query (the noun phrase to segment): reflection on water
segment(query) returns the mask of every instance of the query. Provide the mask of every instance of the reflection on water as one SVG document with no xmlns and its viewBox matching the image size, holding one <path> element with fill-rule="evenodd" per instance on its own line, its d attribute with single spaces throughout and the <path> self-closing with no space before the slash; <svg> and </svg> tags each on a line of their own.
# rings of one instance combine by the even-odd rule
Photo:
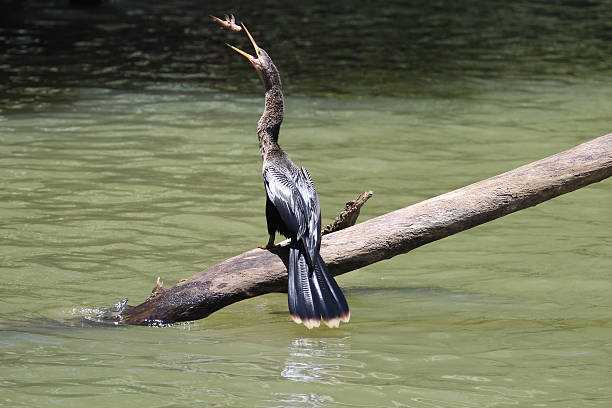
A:
<svg viewBox="0 0 612 408">
<path fill-rule="evenodd" d="M 423 356 L 419 353 L 426 351 L 427 346 L 415 340 L 406 340 L 405 350 L 417 345 L 412 353 L 400 352 L 389 353 L 386 349 L 391 345 L 384 343 L 378 348 L 370 346 L 369 350 L 352 350 L 349 344 L 359 344 L 360 340 L 349 337 L 338 338 L 322 337 L 293 338 L 287 350 L 288 354 L 280 376 L 293 382 L 309 384 L 319 384 L 318 392 L 303 392 L 304 388 L 298 388 L 295 393 L 285 392 L 272 393 L 271 406 L 316 407 L 343 405 L 363 407 L 372 406 L 476 408 L 481 407 L 534 405 L 539 406 L 538 401 L 544 401 L 550 396 L 549 392 L 538 388 L 535 384 L 516 384 L 521 381 L 510 374 L 512 370 L 503 369 L 500 359 L 498 373 L 486 368 L 482 372 L 489 372 L 491 376 L 479 376 L 459 373 L 472 370 L 470 360 L 475 359 L 474 364 L 480 364 L 477 356 L 440 355 Z M 351 396 L 344 395 L 340 402 L 334 395 L 324 392 L 330 388 L 344 388 Z M 370 339 L 375 343 L 378 336 L 374 330 Z M 393 373 L 398 367 L 402 367 L 399 375 Z M 440 338 L 438 334 L 430 333 L 431 338 Z M 550 379 L 545 382 L 554 383 L 559 380 Z M 374 366 L 380 371 L 371 371 Z M 426 387 L 418 384 L 432 384 Z M 390 405 L 383 404 L 384 399 Z"/>
<path fill-rule="evenodd" d="M 347 346 L 343 341 L 339 342 L 335 341 L 330 344 L 331 339 L 325 338 L 318 339 L 308 338 L 297 338 L 292 341 L 292 345 L 288 348 L 289 356 L 285 362 L 285 366 L 281 373 L 281 376 L 290 380 L 305 382 L 322 382 L 331 383 L 338 382 L 337 376 L 342 376 L 343 371 L 341 367 L 347 364 L 348 356 L 342 352 Z"/>
<path fill-rule="evenodd" d="M 101 2 L 101 6 L 89 8 L 58 0 L 2 3 L 0 36 L 7 46 L 0 62 L 8 80 L 0 82 L 0 109 L 44 108 L 54 101 L 78 99 L 73 88 L 88 87 L 131 89 L 163 83 L 185 83 L 228 91 L 259 92 L 258 79 L 243 62 L 227 51 L 226 42 L 247 46 L 248 42 L 243 33 L 220 31 L 206 15 L 232 12 L 249 26 L 259 44 L 271 52 L 283 74 L 285 88 L 290 94 L 315 95 L 460 96 L 472 93 L 481 79 L 554 78 L 563 80 L 590 75 L 609 74 L 612 66 L 612 46 L 609 23 L 612 11 L 607 1 L 576 2 L 569 0 L 556 2 L 554 6 L 545 1 L 464 1 L 460 3 L 419 1 L 354 2 L 333 4 L 319 1 L 272 7 L 251 1 L 236 1 L 228 11 L 227 2 L 182 0 L 167 2 L 148 2 L 140 0 Z"/>
<path fill-rule="evenodd" d="M 281 403 L 279 406 L 298 407 L 310 407 L 314 408 L 327 406 L 335 402 L 331 397 L 327 396 L 321 396 L 314 394 L 291 394 L 279 393 L 274 396 L 278 398 L 274 401 Z"/>
</svg>

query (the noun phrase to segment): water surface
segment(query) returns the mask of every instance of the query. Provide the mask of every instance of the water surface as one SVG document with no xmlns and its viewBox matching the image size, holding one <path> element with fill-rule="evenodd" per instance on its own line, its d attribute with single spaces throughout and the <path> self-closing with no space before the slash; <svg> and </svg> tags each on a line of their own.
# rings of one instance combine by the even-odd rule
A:
<svg viewBox="0 0 612 408">
<path fill-rule="evenodd" d="M 263 101 L 256 75 L 240 59 L 216 80 L 186 80 L 182 68 L 178 79 L 157 77 L 130 84 L 119 70 L 105 78 L 95 75 L 64 78 L 49 76 L 27 64 L 3 99 L 0 120 L 0 352 L 3 407 L 114 407 L 121 405 L 160 407 L 607 407 L 611 405 L 612 329 L 610 292 L 612 288 L 612 190 L 608 180 L 340 277 L 352 310 L 352 322 L 337 329 L 309 330 L 290 322 L 284 294 L 271 294 L 235 304 L 200 321 L 168 327 L 99 327 L 78 318 L 95 315 L 126 296 L 132 305 L 144 300 L 160 275 L 167 285 L 266 241 L 263 190 L 255 129 Z M 364 220 L 511 169 L 610 132 L 612 82 L 605 57 L 595 66 L 592 60 L 567 58 L 526 69 L 533 54 L 517 54 L 518 70 L 475 68 L 489 57 L 476 49 L 472 57 L 420 71 L 417 79 L 406 80 L 398 73 L 387 88 L 360 83 L 338 95 L 309 85 L 310 77 L 286 59 L 287 102 L 280 142 L 295 161 L 311 170 L 321 199 L 324 222 L 331 220 L 346 202 L 367 188 L 376 192 L 361 212 Z M 575 37 L 551 24 L 543 28 L 561 36 L 529 43 L 527 34 L 517 37 L 527 50 L 550 44 L 570 43 L 555 55 L 568 56 L 588 30 L 585 21 L 589 8 L 562 4 L 523 22 L 526 26 L 547 19 L 573 22 Z M 425 16 L 410 8 L 400 9 L 415 16 L 412 27 L 453 18 L 447 7 Z M 49 93 L 28 100 L 27 70 L 38 74 Z M 522 17 L 535 6 L 517 4 L 498 17 L 505 25 Z M 456 41 L 465 50 L 476 35 L 468 25 Z M 188 13 L 163 27 L 171 32 L 194 17 Z M 440 27 L 420 49 L 443 40 Z M 39 13 L 66 13 L 46 4 Z M 491 28 L 492 38 L 516 38 Z M 602 21 L 594 17 L 591 34 L 595 37 Z M 144 9 L 156 19 L 163 19 L 163 12 Z M 370 10 L 356 10 L 351 23 Z M 340 76 L 325 65 L 320 72 Z M 333 51 L 348 58 L 344 46 Z M 604 3 L 588 3 L 598 11 Z M 291 18 L 305 18 L 298 9 Z M 497 54 L 495 41 L 488 51 Z"/>
</svg>

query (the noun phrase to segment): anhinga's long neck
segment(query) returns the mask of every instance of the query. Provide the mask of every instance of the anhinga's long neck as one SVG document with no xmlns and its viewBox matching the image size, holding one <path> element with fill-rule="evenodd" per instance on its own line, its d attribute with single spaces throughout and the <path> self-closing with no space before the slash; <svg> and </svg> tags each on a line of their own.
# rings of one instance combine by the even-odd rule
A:
<svg viewBox="0 0 612 408">
<path fill-rule="evenodd" d="M 280 79 L 277 72 L 275 72 L 275 78 L 267 78 L 262 75 L 266 89 L 265 98 L 265 109 L 258 123 L 258 134 L 260 150 L 262 156 L 265 160 L 268 153 L 275 150 L 280 150 L 278 143 L 278 137 L 281 124 L 283 120 L 284 102 L 281 88 Z"/>
</svg>

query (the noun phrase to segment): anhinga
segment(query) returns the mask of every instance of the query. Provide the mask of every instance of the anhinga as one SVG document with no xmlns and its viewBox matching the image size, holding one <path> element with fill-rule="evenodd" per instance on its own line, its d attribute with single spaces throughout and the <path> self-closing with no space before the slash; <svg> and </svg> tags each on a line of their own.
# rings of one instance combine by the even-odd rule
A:
<svg viewBox="0 0 612 408">
<path fill-rule="evenodd" d="M 279 72 L 268 54 L 258 46 L 244 25 L 244 30 L 247 34 L 255 50 L 256 57 L 227 44 L 250 61 L 262 79 L 265 89 L 265 109 L 259 121 L 257 130 L 260 150 L 263 161 L 263 174 L 266 193 L 266 216 L 269 240 L 265 248 L 273 248 L 276 230 L 290 239 L 288 271 L 288 300 L 291 317 L 297 323 L 303 323 L 307 328 L 318 327 L 322 318 L 328 327 L 338 327 L 340 322 L 348 322 L 350 317 L 347 301 L 334 279 L 328 272 L 325 264 L 319 253 L 321 238 L 321 218 L 320 207 L 316 191 L 309 172 L 303 167 L 297 167 L 278 144 L 279 129 L 283 120 L 284 103 Z"/>
</svg>

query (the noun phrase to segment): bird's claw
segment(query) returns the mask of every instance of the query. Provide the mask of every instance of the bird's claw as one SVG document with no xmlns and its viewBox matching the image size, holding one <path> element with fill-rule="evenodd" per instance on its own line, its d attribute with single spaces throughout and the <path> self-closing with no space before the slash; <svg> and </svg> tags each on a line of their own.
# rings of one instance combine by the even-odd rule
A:
<svg viewBox="0 0 612 408">
<path fill-rule="evenodd" d="M 266 245 L 262 246 L 258 246 L 258 248 L 268 250 L 279 246 L 274 244 L 275 239 L 275 235 L 274 234 L 270 234 L 269 237 L 269 239 Z"/>
<path fill-rule="evenodd" d="M 262 249 L 267 250 L 278 247 L 280 245 L 276 244 L 272 244 L 272 245 L 267 244 L 262 246 L 258 246 L 256 247 Z"/>
</svg>

